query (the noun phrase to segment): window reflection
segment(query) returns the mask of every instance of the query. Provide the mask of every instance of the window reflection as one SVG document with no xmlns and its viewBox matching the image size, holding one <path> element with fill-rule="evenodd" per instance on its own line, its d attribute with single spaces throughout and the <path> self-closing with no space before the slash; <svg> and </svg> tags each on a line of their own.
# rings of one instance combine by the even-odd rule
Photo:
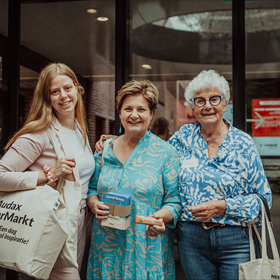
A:
<svg viewBox="0 0 280 280">
<path fill-rule="evenodd" d="M 232 18 L 231 13 L 233 13 L 229 10 L 227 11 L 219 11 L 196 13 L 185 15 L 178 15 L 163 19 L 152 22 L 152 24 L 171 29 L 191 32 L 210 33 L 216 33 L 218 37 L 222 35 L 219 33 L 226 33 L 231 34 L 231 24 Z M 276 30 L 280 29 L 280 9 L 251 9 L 246 11 L 246 29 L 248 33 L 256 32 Z"/>
</svg>

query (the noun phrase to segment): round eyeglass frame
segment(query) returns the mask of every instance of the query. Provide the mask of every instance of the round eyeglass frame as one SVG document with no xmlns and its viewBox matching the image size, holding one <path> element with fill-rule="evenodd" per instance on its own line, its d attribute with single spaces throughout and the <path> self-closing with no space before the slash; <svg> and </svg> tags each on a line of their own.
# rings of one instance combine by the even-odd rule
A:
<svg viewBox="0 0 280 280">
<path fill-rule="evenodd" d="M 192 101 L 197 107 L 201 107 L 205 106 L 207 100 L 208 101 L 209 101 L 212 106 L 218 106 L 221 102 L 221 101 L 224 97 L 220 95 L 215 95 L 211 96 L 211 97 L 206 99 L 202 97 L 197 97 L 192 99 Z M 213 99 L 215 97 L 219 97 L 219 102 L 217 104 L 213 104 L 211 101 L 212 97 Z M 197 102 L 194 102 L 198 99 L 203 99 L 204 101 L 203 105 L 200 106 L 195 103 Z"/>
</svg>

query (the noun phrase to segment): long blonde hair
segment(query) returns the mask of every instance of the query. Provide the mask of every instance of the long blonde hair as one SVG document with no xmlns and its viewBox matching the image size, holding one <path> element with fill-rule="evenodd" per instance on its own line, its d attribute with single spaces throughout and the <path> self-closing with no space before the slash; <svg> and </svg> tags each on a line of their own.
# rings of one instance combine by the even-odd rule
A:
<svg viewBox="0 0 280 280">
<path fill-rule="evenodd" d="M 51 104 L 50 95 L 50 84 L 53 78 L 59 75 L 65 75 L 72 79 L 73 83 L 77 86 L 78 95 L 77 102 L 75 109 L 75 117 L 80 126 L 85 145 L 86 145 L 88 128 L 87 129 L 85 109 L 82 98 L 82 94 L 84 93 L 84 88 L 80 85 L 76 76 L 74 72 L 66 65 L 62 63 L 50 63 L 42 70 L 39 76 L 37 84 L 34 91 L 34 95 L 32 100 L 31 105 L 25 124 L 10 140 L 5 147 L 5 152 L 19 136 L 29 133 L 39 133 L 45 130 L 50 127 L 52 120 L 52 115 L 54 112 Z"/>
</svg>

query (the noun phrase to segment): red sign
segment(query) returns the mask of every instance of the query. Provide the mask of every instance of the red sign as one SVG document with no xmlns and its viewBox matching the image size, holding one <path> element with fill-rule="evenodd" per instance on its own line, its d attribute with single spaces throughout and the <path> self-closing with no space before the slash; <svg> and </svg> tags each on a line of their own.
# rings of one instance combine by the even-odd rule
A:
<svg viewBox="0 0 280 280">
<path fill-rule="evenodd" d="M 252 99 L 252 119 L 246 121 L 253 121 L 252 128 L 252 137 L 269 137 L 280 136 L 280 99 Z"/>
</svg>

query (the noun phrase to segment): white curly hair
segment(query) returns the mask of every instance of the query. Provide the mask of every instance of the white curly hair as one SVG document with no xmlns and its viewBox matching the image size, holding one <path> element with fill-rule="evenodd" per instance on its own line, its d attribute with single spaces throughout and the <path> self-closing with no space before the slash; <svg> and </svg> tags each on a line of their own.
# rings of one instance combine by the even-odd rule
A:
<svg viewBox="0 0 280 280">
<path fill-rule="evenodd" d="M 186 88 L 185 93 L 185 98 L 191 107 L 193 108 L 193 103 L 192 99 L 194 98 L 196 92 L 198 92 L 203 89 L 212 89 L 216 88 L 219 92 L 224 98 L 223 99 L 224 104 L 228 104 L 230 97 L 230 90 L 229 85 L 225 78 L 218 73 L 217 71 L 213 70 L 204 70 L 198 74 L 188 85 Z"/>
</svg>

